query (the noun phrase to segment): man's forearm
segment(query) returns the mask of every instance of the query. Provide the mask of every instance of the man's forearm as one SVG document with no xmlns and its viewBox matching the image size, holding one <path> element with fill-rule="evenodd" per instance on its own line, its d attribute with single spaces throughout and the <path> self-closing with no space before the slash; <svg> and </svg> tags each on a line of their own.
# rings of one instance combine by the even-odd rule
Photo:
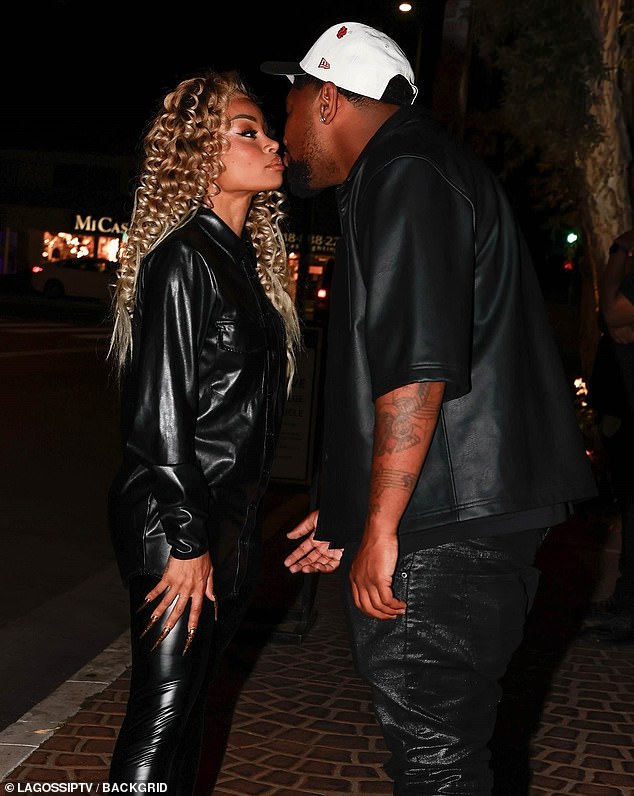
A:
<svg viewBox="0 0 634 796">
<path fill-rule="evenodd" d="M 396 533 L 396 529 L 417 482 L 433 437 L 441 407 L 445 382 L 417 382 L 396 389 L 378 398 L 375 403 L 375 427 L 373 460 L 366 530 L 366 534 Z"/>
</svg>

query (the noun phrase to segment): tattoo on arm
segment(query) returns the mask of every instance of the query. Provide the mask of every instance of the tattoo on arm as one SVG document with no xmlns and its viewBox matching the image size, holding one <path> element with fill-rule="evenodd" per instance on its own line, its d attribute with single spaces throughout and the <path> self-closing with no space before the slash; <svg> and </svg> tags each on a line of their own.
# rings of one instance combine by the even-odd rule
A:
<svg viewBox="0 0 634 796">
<path fill-rule="evenodd" d="M 389 469 L 381 466 L 376 471 L 376 476 L 375 480 L 377 489 L 382 490 L 386 488 L 399 488 L 409 492 L 415 484 L 415 475 L 410 472 Z"/>
<path fill-rule="evenodd" d="M 391 406 L 382 413 L 377 419 L 377 426 L 378 432 L 376 450 L 378 455 L 400 452 L 416 445 L 422 440 L 417 427 L 427 428 L 430 423 L 435 423 L 437 407 L 429 404 L 430 383 L 422 382 L 416 385 L 416 391 L 415 395 L 394 397 Z"/>
<path fill-rule="evenodd" d="M 409 495 L 412 491 L 415 485 L 416 479 L 416 475 L 410 472 L 386 468 L 381 465 L 375 470 L 369 497 L 369 513 L 374 514 L 378 512 L 379 508 L 379 500 L 385 489 L 393 488 L 401 490 Z"/>
</svg>

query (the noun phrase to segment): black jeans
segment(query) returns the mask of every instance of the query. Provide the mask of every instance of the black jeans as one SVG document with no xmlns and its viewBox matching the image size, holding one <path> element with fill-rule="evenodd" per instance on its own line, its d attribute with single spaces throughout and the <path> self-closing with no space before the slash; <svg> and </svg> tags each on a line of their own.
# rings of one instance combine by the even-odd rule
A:
<svg viewBox="0 0 634 796">
<path fill-rule="evenodd" d="M 394 781 L 394 796 L 489 796 L 493 786 L 488 745 L 494 729 L 498 705 L 502 695 L 499 681 L 522 638 L 525 620 L 534 598 L 540 576 L 533 560 L 546 531 L 539 529 L 452 543 L 403 555 L 397 565 L 392 586 L 397 597 L 407 601 L 407 613 L 395 620 L 375 620 L 355 608 L 347 577 L 353 554 L 343 554 L 345 604 L 357 671 L 372 687 L 374 709 L 391 757 L 385 768 Z"/>
<path fill-rule="evenodd" d="M 145 595 L 158 583 L 159 577 L 141 576 L 132 579 L 130 589 L 132 666 L 130 690 L 126 714 L 114 749 L 109 778 L 109 783 L 166 783 L 168 796 L 191 796 L 195 787 L 204 727 L 204 712 L 211 680 L 219 667 L 222 655 L 231 641 L 246 611 L 252 583 L 247 580 L 244 591 L 238 596 L 225 599 L 220 603 L 218 621 L 214 621 L 214 604 L 205 597 L 196 635 L 187 653 L 183 655 L 187 632 L 187 610 L 172 631 L 155 650 L 150 651 L 163 626 L 164 619 L 141 639 L 140 635 L 149 621 L 153 604 L 137 613 Z"/>
</svg>

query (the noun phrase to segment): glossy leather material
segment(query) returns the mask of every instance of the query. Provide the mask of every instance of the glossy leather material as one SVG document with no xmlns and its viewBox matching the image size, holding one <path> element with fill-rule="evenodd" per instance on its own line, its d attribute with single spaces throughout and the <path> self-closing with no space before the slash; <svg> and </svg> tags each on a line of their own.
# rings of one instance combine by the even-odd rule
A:
<svg viewBox="0 0 634 796">
<path fill-rule="evenodd" d="M 124 581 L 137 574 L 161 575 L 169 554 L 183 560 L 211 551 L 216 593 L 220 599 L 238 592 L 256 525 L 256 510 L 267 485 L 284 406 L 286 387 L 286 354 L 283 321 L 267 297 L 256 273 L 254 252 L 248 238 L 240 239 L 213 212 L 202 207 L 185 225 L 171 234 L 144 259 L 139 273 L 137 299 L 133 322 L 132 360 L 123 384 L 121 412 L 124 459 L 111 487 L 109 499 L 110 522 L 115 553 Z"/>
<path fill-rule="evenodd" d="M 500 682 L 512 655 L 522 638 L 524 625 L 538 586 L 539 572 L 534 565 L 535 554 L 544 536 L 542 528 L 452 543 L 400 556 L 393 579 L 394 596 L 407 602 L 406 614 L 394 620 L 371 620 L 354 606 L 347 576 L 353 551 L 344 551 L 342 585 L 356 668 L 372 687 L 374 709 L 391 757 L 384 768 L 394 781 L 394 796 L 490 796 L 493 782 L 488 745 L 494 729 L 498 704 L 502 694 Z"/>
<path fill-rule="evenodd" d="M 419 381 L 445 381 L 445 402 L 421 475 L 400 524 L 399 534 L 418 534 L 423 544 L 426 529 L 501 514 L 510 514 L 594 497 L 596 486 L 573 409 L 574 388 L 567 384 L 529 252 L 502 189 L 488 169 L 419 106 L 398 109 L 371 139 L 336 194 L 343 231 L 337 247 L 331 295 L 325 391 L 324 460 L 321 472 L 318 538 L 331 540 L 339 547 L 362 536 L 367 511 L 372 457 L 375 398 L 406 384 Z"/>
<path fill-rule="evenodd" d="M 156 649 L 151 650 L 165 622 L 161 621 L 141 639 L 152 612 L 152 604 L 137 612 L 145 596 L 159 582 L 155 576 L 136 576 L 130 580 L 130 600 L 132 664 L 130 690 L 126 714 L 114 748 L 109 777 L 110 783 L 166 783 L 168 796 L 190 796 L 194 791 L 204 728 L 204 713 L 209 687 L 222 687 L 222 683 L 214 684 L 213 679 L 219 668 L 225 651 L 243 618 L 255 582 L 254 577 L 258 566 L 252 566 L 240 594 L 225 600 L 218 612 L 218 621 L 214 621 L 213 604 L 205 597 L 197 632 L 187 653 L 183 655 L 187 632 L 187 611 L 169 634 Z"/>
</svg>

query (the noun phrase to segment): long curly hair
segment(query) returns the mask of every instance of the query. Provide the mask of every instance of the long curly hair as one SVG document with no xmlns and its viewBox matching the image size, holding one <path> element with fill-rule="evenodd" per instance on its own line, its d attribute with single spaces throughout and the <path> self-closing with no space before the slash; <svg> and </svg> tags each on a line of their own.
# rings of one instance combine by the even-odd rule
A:
<svg viewBox="0 0 634 796">
<path fill-rule="evenodd" d="M 224 133 L 229 103 L 234 96 L 244 96 L 257 102 L 237 72 L 210 72 L 184 80 L 166 96 L 159 111 L 149 126 L 143 140 L 143 156 L 130 225 L 119 253 L 120 264 L 112 308 L 114 324 L 109 353 L 120 378 L 132 353 L 132 319 L 135 307 L 137 279 L 142 259 L 169 234 L 182 225 L 205 203 L 213 208 L 213 196 L 220 192 L 215 181 L 224 169 L 222 157 L 229 145 Z M 290 279 L 285 247 L 280 224 L 287 217 L 283 208 L 286 197 L 282 191 L 266 190 L 255 195 L 245 222 L 255 249 L 258 274 L 267 296 L 283 318 L 287 341 L 287 385 L 290 390 L 296 367 L 296 355 L 301 345 L 301 333 L 297 312 L 289 291 Z"/>
</svg>

